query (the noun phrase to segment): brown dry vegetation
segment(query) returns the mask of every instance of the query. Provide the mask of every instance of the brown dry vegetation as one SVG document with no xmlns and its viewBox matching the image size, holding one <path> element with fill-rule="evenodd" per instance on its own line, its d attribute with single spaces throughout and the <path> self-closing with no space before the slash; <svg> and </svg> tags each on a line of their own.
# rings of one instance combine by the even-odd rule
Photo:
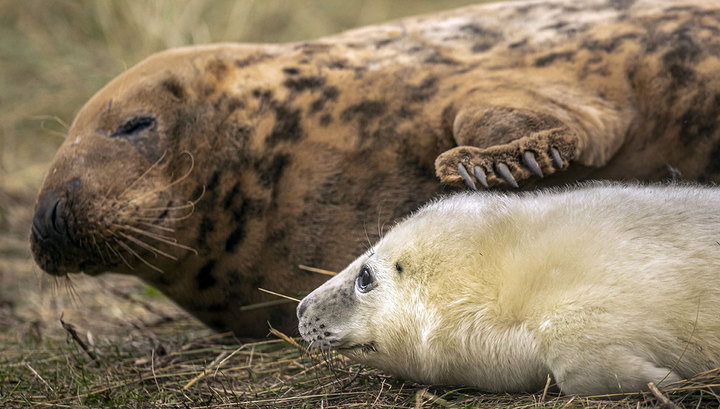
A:
<svg viewBox="0 0 720 409">
<path fill-rule="evenodd" d="M 373 22 L 466 4 L 472 0 L 387 0 L 306 0 L 150 1 L 0 0 L 0 407 L 60 406 L 125 407 L 408 407 L 654 407 L 665 398 L 649 394 L 613 401 L 557 396 L 551 392 L 522 395 L 486 394 L 471 389 L 425 386 L 396 380 L 372 369 L 362 368 L 334 355 L 330 357 L 311 355 L 279 333 L 260 340 L 238 340 L 230 335 L 212 333 L 151 288 L 130 277 L 107 275 L 100 278 L 74 277 L 71 281 L 50 279 L 35 266 L 30 257 L 27 240 L 35 195 L 43 176 L 76 111 L 103 84 L 150 53 L 174 46 L 221 41 L 276 42 L 308 39 Z M 666 393 L 672 401 L 687 407 L 718 406 L 720 399 L 708 389 L 689 382 Z"/>
</svg>

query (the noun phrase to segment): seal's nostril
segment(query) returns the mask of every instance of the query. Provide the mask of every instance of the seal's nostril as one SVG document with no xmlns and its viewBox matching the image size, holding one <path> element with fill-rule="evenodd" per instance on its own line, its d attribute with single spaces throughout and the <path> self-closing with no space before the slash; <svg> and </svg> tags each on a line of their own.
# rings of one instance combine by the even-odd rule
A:
<svg viewBox="0 0 720 409">
<path fill-rule="evenodd" d="M 71 272 L 83 271 L 90 262 L 80 240 L 76 241 L 72 223 L 78 219 L 73 203 L 77 203 L 79 194 L 81 194 L 81 182 L 74 178 L 63 187 L 43 191 L 38 198 L 31 226 L 31 247 L 35 260 L 41 268 L 52 275 L 61 276 Z"/>
<path fill-rule="evenodd" d="M 38 240 L 42 238 L 42 236 L 39 226 L 38 228 L 37 222 L 34 217 L 34 219 L 32 225 L 32 235 L 35 240 Z"/>
<path fill-rule="evenodd" d="M 65 202 L 67 201 L 63 198 L 57 201 L 53 207 L 52 212 L 50 216 L 50 223 L 54 231 L 59 234 L 65 234 L 66 230 L 66 224 L 64 216 Z"/>
<path fill-rule="evenodd" d="M 53 207 L 50 217 L 50 223 L 55 231 L 59 233 L 58 228 L 56 224 L 57 212 L 59 201 L 57 201 Z"/>
<path fill-rule="evenodd" d="M 306 300 L 302 300 L 297 309 L 297 315 L 298 319 L 301 319 L 303 315 L 307 308 L 307 304 Z"/>
<path fill-rule="evenodd" d="M 49 237 L 53 234 L 53 224 L 52 219 L 53 215 L 56 211 L 55 207 L 59 200 L 59 195 L 57 191 L 54 190 L 45 192 L 39 197 L 34 216 L 32 226 L 33 233 L 38 240 L 43 240 Z"/>
<path fill-rule="evenodd" d="M 62 245 L 67 244 L 68 236 L 68 225 L 67 220 L 68 200 L 65 195 L 75 193 L 75 186 L 71 186 L 63 195 L 59 189 L 44 192 L 39 198 L 31 227 L 33 240 L 42 241 L 51 241 L 58 245 Z"/>
</svg>

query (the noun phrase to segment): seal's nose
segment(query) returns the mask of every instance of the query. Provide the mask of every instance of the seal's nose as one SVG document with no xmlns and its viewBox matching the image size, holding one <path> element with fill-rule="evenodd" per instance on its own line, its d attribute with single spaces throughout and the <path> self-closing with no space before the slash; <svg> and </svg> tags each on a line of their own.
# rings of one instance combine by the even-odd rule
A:
<svg viewBox="0 0 720 409">
<path fill-rule="evenodd" d="M 299 320 L 300 318 L 301 320 L 302 316 L 307 308 L 308 302 L 307 303 L 307 298 L 304 298 L 300 303 L 297 308 L 297 316 Z"/>
<path fill-rule="evenodd" d="M 68 183 L 65 190 L 57 189 L 47 191 L 39 197 L 35 213 L 32 224 L 32 237 L 33 241 L 43 244 L 43 247 L 52 247 L 58 249 L 63 249 L 72 244 L 68 229 L 67 219 L 68 215 L 68 199 L 73 197 L 79 188 L 80 182 L 76 180 Z"/>
<path fill-rule="evenodd" d="M 39 199 L 32 225 L 32 234 L 36 240 L 51 240 L 55 241 L 62 240 L 66 237 L 67 232 L 64 211 L 65 211 L 66 199 L 60 197 L 57 190 L 45 192 Z"/>
<path fill-rule="evenodd" d="M 77 179 L 73 179 L 63 187 L 43 192 L 38 199 L 31 229 L 31 249 L 36 262 L 44 270 L 53 275 L 61 275 L 82 270 L 80 263 L 87 255 L 81 243 L 77 242 L 76 230 L 72 227 L 77 224 L 78 214 L 74 213 L 81 190 L 81 182 Z"/>
</svg>

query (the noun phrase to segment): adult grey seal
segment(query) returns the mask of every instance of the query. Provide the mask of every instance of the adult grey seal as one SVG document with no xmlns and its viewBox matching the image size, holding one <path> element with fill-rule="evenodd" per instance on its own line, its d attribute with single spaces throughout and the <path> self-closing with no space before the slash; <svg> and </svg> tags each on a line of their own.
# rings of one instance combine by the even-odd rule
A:
<svg viewBox="0 0 720 409">
<path fill-rule="evenodd" d="M 52 274 L 117 272 L 141 277 L 213 328 L 234 330 L 238 335 L 265 336 L 268 322 L 280 329 L 295 328 L 294 308 L 256 290 L 260 287 L 299 297 L 318 286 L 324 277 L 299 270 L 301 264 L 337 271 L 363 249 L 367 230 L 373 240 L 376 226 L 395 221 L 447 189 L 442 186 L 506 188 L 559 184 L 586 178 L 661 180 L 674 172 L 690 180 L 717 180 L 720 175 L 720 5 L 708 1 L 608 0 L 556 0 L 476 6 L 364 28 L 310 42 L 280 45 L 219 44 L 170 50 L 152 56 L 114 79 L 79 111 L 39 193 L 31 241 L 38 266 Z"/>
</svg>

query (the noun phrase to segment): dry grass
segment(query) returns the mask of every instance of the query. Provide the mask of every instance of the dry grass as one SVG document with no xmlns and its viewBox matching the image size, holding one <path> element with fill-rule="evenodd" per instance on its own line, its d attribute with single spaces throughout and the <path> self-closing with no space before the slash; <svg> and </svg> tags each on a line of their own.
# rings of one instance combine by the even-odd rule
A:
<svg viewBox="0 0 720 409">
<path fill-rule="evenodd" d="M 75 342 L 68 343 L 39 339 L 28 345 L 19 345 L 1 361 L 0 382 L 5 406 L 47 406 L 212 407 L 252 407 L 263 408 L 286 407 L 377 407 L 400 408 L 435 407 L 593 408 L 627 408 L 656 407 L 661 400 L 672 402 L 665 407 L 718 407 L 720 399 L 704 386 L 688 381 L 668 392 L 623 397 L 618 401 L 594 398 L 560 397 L 548 390 L 526 395 L 488 394 L 471 389 L 420 385 L 399 380 L 351 363 L 339 356 L 324 356 L 306 351 L 292 339 L 278 332 L 271 339 L 241 342 L 229 335 L 182 331 L 196 327 L 181 319 L 135 328 L 111 341 L 96 342 L 85 350 Z M 717 373 L 711 373 L 705 378 L 717 378 Z M 78 335 L 86 344 L 87 336 Z M 98 358 L 90 357 L 89 350 Z"/>
<path fill-rule="evenodd" d="M 687 407 L 718 407 L 720 399 L 707 388 L 688 382 L 664 395 L 631 396 L 615 401 L 560 397 L 546 391 L 523 395 L 487 394 L 471 389 L 418 385 L 391 378 L 376 371 L 356 366 L 337 356 L 323 357 L 307 353 L 291 339 L 277 333 L 265 339 L 242 342 L 229 335 L 212 333 L 151 288 L 130 277 L 110 276 L 99 278 L 76 277 L 70 282 L 52 279 L 39 271 L 30 258 L 27 242 L 34 197 L 48 165 L 77 109 L 103 84 L 150 53 L 173 46 L 216 41 L 275 42 L 308 39 L 355 26 L 465 4 L 472 0 L 336 1 L 243 0 L 189 1 L 0 0 L 0 407 L 56 406 L 61 407 L 347 407 L 504 407 L 553 408 L 568 407 L 629 408 L 654 406 L 665 398 Z"/>
</svg>

